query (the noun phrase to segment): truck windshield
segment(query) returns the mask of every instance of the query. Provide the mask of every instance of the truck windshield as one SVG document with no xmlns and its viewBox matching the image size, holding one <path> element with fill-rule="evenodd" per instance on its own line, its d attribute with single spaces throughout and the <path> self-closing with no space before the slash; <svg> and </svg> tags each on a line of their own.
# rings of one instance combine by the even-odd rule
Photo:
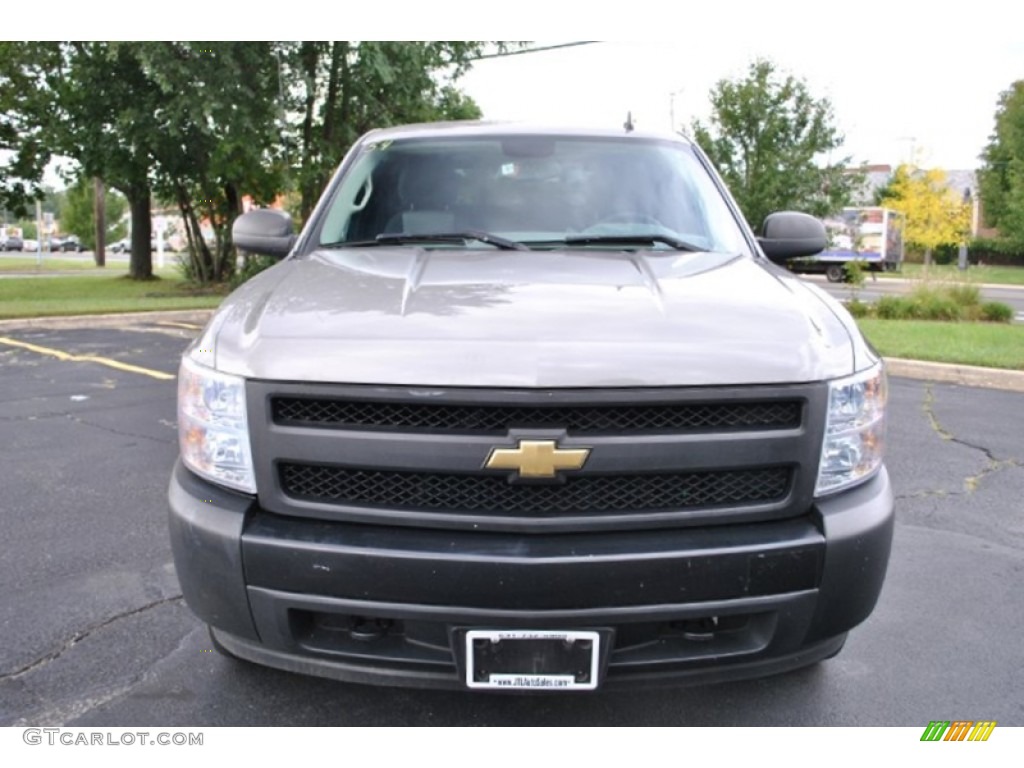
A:
<svg viewBox="0 0 1024 768">
<path fill-rule="evenodd" d="M 746 249 L 738 226 L 722 196 L 687 144 L 641 139 L 519 135 L 414 139 L 366 144 L 336 188 L 320 229 L 319 244 L 333 246 L 406 243 L 439 247 L 500 247 L 509 242 L 533 248 L 588 248 L 697 250 L 736 253 Z M 492 236 L 488 238 L 454 237 L 468 232 Z"/>
</svg>

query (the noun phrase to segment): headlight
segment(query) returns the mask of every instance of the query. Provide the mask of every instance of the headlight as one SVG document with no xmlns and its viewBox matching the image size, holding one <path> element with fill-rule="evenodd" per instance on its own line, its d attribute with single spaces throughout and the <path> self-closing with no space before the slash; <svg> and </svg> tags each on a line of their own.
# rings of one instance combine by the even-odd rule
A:
<svg viewBox="0 0 1024 768">
<path fill-rule="evenodd" d="M 820 495 L 837 491 L 859 483 L 874 474 L 882 465 L 885 437 L 885 410 L 887 398 L 887 382 L 883 367 L 880 363 L 865 372 L 831 382 L 829 388 L 828 411 L 815 493 Z"/>
<path fill-rule="evenodd" d="M 178 425 L 181 456 L 186 466 L 200 475 L 214 482 L 239 490 L 251 493 L 256 492 L 247 421 L 244 378 L 217 372 L 186 358 L 182 359 L 178 382 Z"/>
</svg>

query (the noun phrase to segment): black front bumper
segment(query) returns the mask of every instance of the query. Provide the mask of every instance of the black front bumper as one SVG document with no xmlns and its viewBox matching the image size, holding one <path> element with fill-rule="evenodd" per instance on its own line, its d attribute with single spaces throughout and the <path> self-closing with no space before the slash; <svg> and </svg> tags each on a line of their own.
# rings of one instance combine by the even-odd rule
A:
<svg viewBox="0 0 1024 768">
<path fill-rule="evenodd" d="M 231 653 L 260 663 L 297 672 L 369 683 L 447 687 L 463 687 L 463 633 L 469 629 L 593 629 L 603 634 L 602 683 L 726 680 L 775 673 L 812 663 L 839 651 L 847 631 L 870 615 L 882 587 L 892 536 L 894 503 L 885 470 L 863 486 L 818 502 L 805 516 L 786 520 L 671 530 L 537 534 L 418 529 L 288 518 L 261 511 L 254 499 L 217 488 L 196 478 L 178 463 L 170 485 L 170 531 L 176 565 L 184 596 L 194 612 L 213 627 L 217 640 Z"/>
</svg>

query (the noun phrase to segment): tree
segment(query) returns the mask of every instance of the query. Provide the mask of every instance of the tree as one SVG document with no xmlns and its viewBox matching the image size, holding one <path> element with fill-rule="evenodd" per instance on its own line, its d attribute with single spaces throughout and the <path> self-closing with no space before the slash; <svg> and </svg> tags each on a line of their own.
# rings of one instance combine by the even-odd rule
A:
<svg viewBox="0 0 1024 768">
<path fill-rule="evenodd" d="M 98 179 L 125 195 L 131 211 L 132 252 L 129 275 L 140 280 L 151 277 L 151 201 L 154 191 L 162 201 L 177 206 L 187 226 L 191 275 L 204 282 L 229 279 L 236 263 L 230 232 L 246 194 L 262 205 L 298 188 L 302 218 L 308 214 L 338 162 L 357 137 L 369 129 L 396 123 L 479 116 L 479 108 L 451 84 L 487 46 L 481 42 L 341 42 L 224 42 L 218 43 L 110 42 L 0 43 L 0 148 L 16 150 L 16 162 L 0 170 L 0 203 L 22 206 L 36 194 L 43 167 L 54 156 L 68 156 L 77 162 L 79 176 Z M 212 243 L 203 235 L 211 228 Z"/>
<path fill-rule="evenodd" d="M 774 64 L 765 60 L 754 60 L 743 80 L 720 80 L 709 94 L 712 110 L 709 126 L 695 120 L 692 125 L 693 135 L 720 172 L 748 221 L 757 228 L 768 214 L 778 210 L 799 209 L 818 216 L 828 215 L 848 204 L 859 179 L 845 171 L 848 157 L 835 164 L 820 163 L 820 157 L 838 148 L 843 138 L 835 126 L 831 103 L 826 99 L 814 99 L 803 80 L 777 74 Z"/>
<path fill-rule="evenodd" d="M 45 134 L 33 120 L 25 118 L 24 107 L 27 102 L 38 103 L 33 100 L 35 90 L 31 75 L 25 68 L 29 44 L 6 41 L 0 41 L 0 159 L 0 210 L 4 211 L 6 220 L 28 215 L 31 203 L 41 195 L 41 181 L 50 153 L 45 144 Z"/>
<path fill-rule="evenodd" d="M 76 234 L 83 245 L 90 250 L 95 246 L 95 228 L 94 224 L 95 198 L 95 185 L 92 179 L 82 177 L 66 190 L 58 215 L 61 233 Z M 126 199 L 119 193 L 108 191 L 105 197 L 105 225 L 106 241 L 110 242 L 123 238 L 127 232 L 123 219 L 128 208 Z"/>
<path fill-rule="evenodd" d="M 0 121 L 12 130 L 0 130 L 16 152 L 15 164 L 27 190 L 37 183 L 43 169 L 53 156 L 66 156 L 77 162 L 80 176 L 100 178 L 124 194 L 132 212 L 132 248 L 129 273 L 134 279 L 152 278 L 150 199 L 150 179 L 153 167 L 154 143 L 161 139 L 159 116 L 160 92 L 141 67 L 133 43 L 75 42 L 25 42 L 4 44 L 0 51 L 0 106 L 6 108 Z"/>
<path fill-rule="evenodd" d="M 1019 249 L 1024 247 L 1024 80 L 1013 83 L 1009 89 L 1001 94 L 995 116 L 995 126 L 994 131 L 982 155 L 983 165 L 979 173 L 980 191 L 987 221 L 999 229 L 1000 237 Z"/>
<path fill-rule="evenodd" d="M 151 185 L 156 145 L 165 138 L 160 117 L 161 90 L 140 64 L 136 43 L 73 42 L 53 44 L 58 47 L 60 64 L 57 70 L 43 73 L 58 106 L 52 126 L 56 153 L 78 160 L 81 176 L 99 178 L 126 197 L 131 213 L 131 251 L 128 275 L 137 280 L 153 279 L 150 245 L 152 234 L 151 205 Z"/>
<path fill-rule="evenodd" d="M 307 218 L 334 169 L 357 138 L 370 129 L 404 123 L 480 117 L 480 110 L 473 101 L 452 86 L 488 45 L 482 41 L 342 42 L 300 42 L 281 49 L 281 64 L 284 81 L 289 84 L 283 107 L 302 116 L 287 132 L 301 203 L 301 218 Z"/>
<path fill-rule="evenodd" d="M 160 199 L 177 206 L 184 222 L 188 246 L 188 274 L 198 282 L 225 281 L 233 274 L 236 260 L 231 235 L 232 222 L 243 211 L 243 195 L 248 195 L 260 204 L 272 203 L 288 184 L 281 134 L 280 75 L 274 42 L 173 43 L 153 42 L 136 44 L 142 67 L 161 89 L 162 140 L 154 146 L 154 189 Z"/>
<path fill-rule="evenodd" d="M 880 204 L 903 213 L 906 220 L 904 236 L 906 242 L 923 250 L 926 264 L 930 264 L 932 251 L 941 245 L 963 243 L 970 230 L 970 205 L 966 203 L 948 186 L 945 172 L 939 169 L 923 170 L 904 164 L 898 167 L 882 193 Z"/>
</svg>

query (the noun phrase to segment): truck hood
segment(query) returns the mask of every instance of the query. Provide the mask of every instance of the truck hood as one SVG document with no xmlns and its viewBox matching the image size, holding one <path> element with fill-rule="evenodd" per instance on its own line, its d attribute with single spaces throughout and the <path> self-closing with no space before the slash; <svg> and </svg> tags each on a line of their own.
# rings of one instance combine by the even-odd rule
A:
<svg viewBox="0 0 1024 768">
<path fill-rule="evenodd" d="M 526 252 L 397 248 L 326 250 L 284 262 L 252 279 L 227 300 L 195 347 L 213 349 L 216 369 L 252 378 L 287 381 L 482 387 L 644 387 L 808 382 L 853 373 L 860 337 L 853 337 L 832 300 L 763 260 L 717 253 L 581 250 Z"/>
</svg>

